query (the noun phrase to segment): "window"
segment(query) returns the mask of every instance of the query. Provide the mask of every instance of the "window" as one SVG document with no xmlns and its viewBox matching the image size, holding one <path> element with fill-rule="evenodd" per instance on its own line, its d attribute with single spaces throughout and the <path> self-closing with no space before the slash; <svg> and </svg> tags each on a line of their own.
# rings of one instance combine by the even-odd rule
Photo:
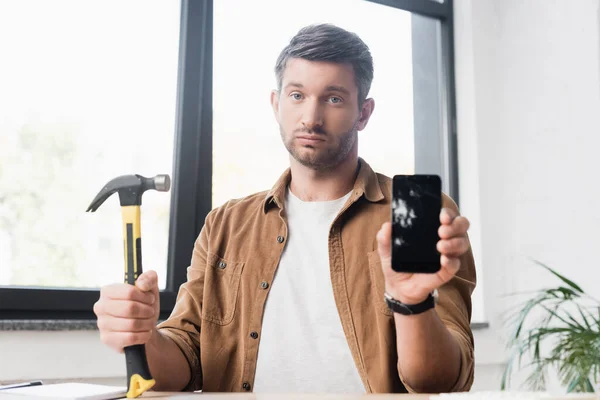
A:
<svg viewBox="0 0 600 400">
<path fill-rule="evenodd" d="M 39 1 L 0 2 L 0 42 L 4 53 L 0 78 L 0 266 L 0 290 L 4 296 L 20 290 L 22 294 L 45 302 L 91 291 L 103 285 L 123 280 L 123 236 L 119 203 L 115 194 L 94 214 L 84 212 L 92 199 L 108 181 L 120 175 L 136 173 L 147 176 L 165 173 L 172 175 L 179 37 L 180 4 L 176 2 L 149 2 L 144 0 L 108 1 L 93 3 L 75 0 Z M 147 192 L 143 197 L 142 224 L 144 267 L 158 270 L 162 290 L 167 288 L 167 265 L 169 230 L 170 193 Z M 0 312 L 15 305 L 17 297 L 6 297 Z M 33 305 L 28 299 L 23 306 Z"/>
<path fill-rule="evenodd" d="M 53 2 L 35 1 L 36 12 L 31 12 L 31 1 L 4 3 L 2 30 L 8 49 L 0 81 L 3 115 L 0 182 L 1 202 L 0 246 L 3 250 L 0 266 L 0 285 L 59 287 L 96 287 L 121 279 L 123 243 L 120 211 L 117 200 L 111 198 L 95 215 L 83 213 L 95 195 L 110 179 L 125 173 L 153 174 L 171 173 L 179 27 L 179 7 L 157 2 L 145 4 L 144 18 L 137 18 L 135 30 L 129 25 L 139 12 L 140 1 L 120 2 L 116 13 L 117 2 L 105 3 L 100 7 L 90 7 L 90 3 L 64 0 Z M 143 221 L 144 255 L 150 264 L 156 264 L 165 287 L 167 252 L 169 196 L 150 192 L 144 196 Z"/>
<path fill-rule="evenodd" d="M 118 175 L 172 173 L 173 185 L 170 193 L 146 193 L 142 209 L 144 268 L 156 269 L 161 277 L 161 305 L 164 316 L 172 309 L 178 286 L 184 282 L 195 240 L 210 209 L 230 199 L 270 188 L 288 163 L 269 104 L 269 91 L 275 87 L 274 64 L 280 50 L 300 27 L 310 23 L 332 22 L 359 34 L 373 51 L 375 76 L 370 95 L 376 99 L 376 109 L 367 129 L 359 133 L 360 153 L 376 170 L 391 175 L 398 173 L 440 173 L 445 191 L 457 199 L 457 186 L 452 37 L 452 1 L 370 0 L 310 0 L 294 3 L 271 0 L 184 0 L 177 2 L 134 0 L 94 3 L 66 0 L 50 2 L 30 0 L 0 4 L 0 41 L 6 50 L 0 83 L 0 215 L 0 318 L 93 318 L 92 307 L 101 284 L 122 280 L 122 237 L 118 201 L 112 198 L 94 215 L 82 212 L 104 183 Z M 231 106 L 231 99 L 238 99 L 242 87 L 245 107 Z"/>
</svg>

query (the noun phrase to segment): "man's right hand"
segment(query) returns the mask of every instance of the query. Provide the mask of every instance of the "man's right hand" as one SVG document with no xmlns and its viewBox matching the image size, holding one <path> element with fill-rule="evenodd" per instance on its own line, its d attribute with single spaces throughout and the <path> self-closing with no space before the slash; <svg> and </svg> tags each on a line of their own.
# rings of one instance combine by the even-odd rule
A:
<svg viewBox="0 0 600 400">
<path fill-rule="evenodd" d="M 100 298 L 94 305 L 93 309 L 98 319 L 97 324 L 100 332 L 101 342 L 121 353 L 125 347 L 137 344 L 146 344 L 152 336 L 157 323 L 160 309 L 159 300 L 158 278 L 155 271 L 146 271 L 138 278 L 135 285 L 125 284 L 115 284 L 102 287 L 100 293 Z"/>
</svg>

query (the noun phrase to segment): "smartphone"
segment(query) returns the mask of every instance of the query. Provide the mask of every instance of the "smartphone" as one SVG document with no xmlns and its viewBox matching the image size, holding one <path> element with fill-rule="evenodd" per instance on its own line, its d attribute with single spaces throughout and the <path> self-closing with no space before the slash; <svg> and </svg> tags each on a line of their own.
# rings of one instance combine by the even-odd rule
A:
<svg viewBox="0 0 600 400">
<path fill-rule="evenodd" d="M 440 269 L 440 255 L 436 247 L 439 240 L 440 214 L 442 205 L 441 180 L 438 175 L 395 175 L 393 179 L 392 192 L 392 269 L 398 272 L 417 273 L 437 273 Z"/>
</svg>

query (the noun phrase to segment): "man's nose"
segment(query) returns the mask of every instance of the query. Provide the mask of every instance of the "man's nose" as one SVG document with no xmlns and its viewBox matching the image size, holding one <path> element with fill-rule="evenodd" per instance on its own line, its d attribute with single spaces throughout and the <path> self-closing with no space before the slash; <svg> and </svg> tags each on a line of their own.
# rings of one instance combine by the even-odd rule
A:
<svg viewBox="0 0 600 400">
<path fill-rule="evenodd" d="M 323 113 L 320 104 L 316 101 L 307 101 L 304 106 L 302 116 L 302 124 L 309 130 L 319 132 L 320 130 L 315 128 L 319 128 L 323 126 Z"/>
</svg>

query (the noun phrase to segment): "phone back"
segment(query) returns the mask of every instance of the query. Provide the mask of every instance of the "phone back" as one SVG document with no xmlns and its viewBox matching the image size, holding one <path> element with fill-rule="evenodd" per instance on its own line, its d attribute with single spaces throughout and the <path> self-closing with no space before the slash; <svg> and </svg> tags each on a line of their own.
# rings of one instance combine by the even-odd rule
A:
<svg viewBox="0 0 600 400">
<path fill-rule="evenodd" d="M 392 218 L 392 268 L 398 272 L 423 273 L 434 273 L 440 270 L 440 255 L 436 247 L 439 240 L 438 230 L 440 226 L 440 215 L 442 203 L 441 186 L 441 178 L 436 175 L 395 175 L 393 179 Z"/>
</svg>

